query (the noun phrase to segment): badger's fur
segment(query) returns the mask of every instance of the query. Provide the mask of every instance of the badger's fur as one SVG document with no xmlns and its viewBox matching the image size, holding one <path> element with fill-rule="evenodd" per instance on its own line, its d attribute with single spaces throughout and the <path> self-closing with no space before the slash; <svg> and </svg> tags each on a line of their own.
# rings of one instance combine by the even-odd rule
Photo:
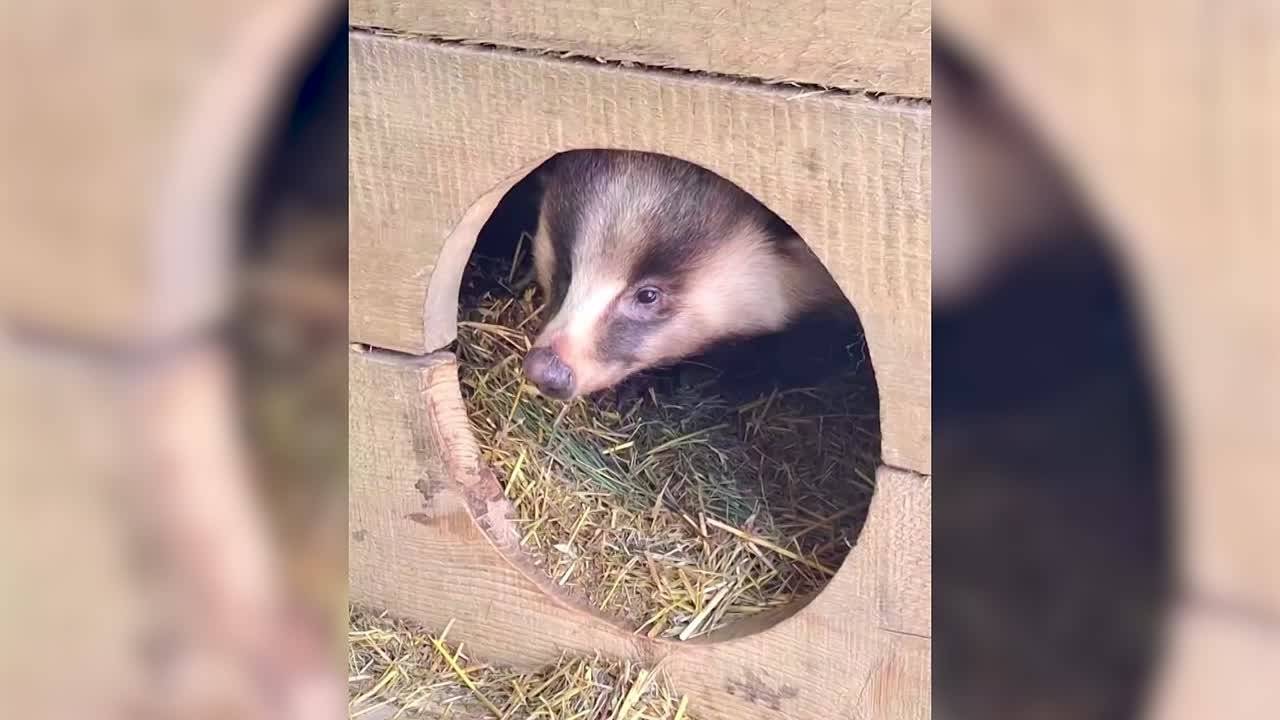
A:
<svg viewBox="0 0 1280 720">
<path fill-rule="evenodd" d="M 544 294 L 546 323 L 525 363 L 526 374 L 547 394 L 567 399 L 609 388 L 633 373 L 688 358 L 726 340 L 776 333 L 800 318 L 830 309 L 851 318 L 853 310 L 821 262 L 789 226 L 738 186 L 704 168 L 666 156 L 628 151 L 582 150 L 559 154 L 540 169 L 543 196 L 533 250 L 536 278 Z"/>
</svg>

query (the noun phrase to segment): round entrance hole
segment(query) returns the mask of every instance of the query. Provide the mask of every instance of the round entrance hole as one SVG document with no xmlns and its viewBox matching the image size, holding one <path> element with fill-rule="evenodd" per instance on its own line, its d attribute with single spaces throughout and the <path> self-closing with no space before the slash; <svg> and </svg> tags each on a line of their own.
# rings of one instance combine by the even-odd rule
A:
<svg viewBox="0 0 1280 720">
<path fill-rule="evenodd" d="M 524 376 L 521 364 L 551 313 L 533 270 L 534 237 L 538 233 L 544 163 L 510 188 L 484 223 L 462 278 L 458 309 L 457 357 L 461 392 L 480 451 L 510 501 L 519 547 L 548 578 L 541 586 L 584 605 L 647 637 L 684 640 L 707 636 L 747 618 L 780 618 L 801 606 L 829 582 L 856 541 L 868 509 L 880 453 L 878 393 L 856 310 L 842 300 L 839 314 L 812 315 L 782 333 L 718 344 L 674 366 L 647 368 L 606 389 L 564 403 L 541 395 Z M 731 193 L 746 193 L 720 176 L 711 176 Z M 773 227 L 792 232 L 780 218 L 768 212 Z M 686 275 L 685 283 L 708 282 L 695 271 Z"/>
</svg>

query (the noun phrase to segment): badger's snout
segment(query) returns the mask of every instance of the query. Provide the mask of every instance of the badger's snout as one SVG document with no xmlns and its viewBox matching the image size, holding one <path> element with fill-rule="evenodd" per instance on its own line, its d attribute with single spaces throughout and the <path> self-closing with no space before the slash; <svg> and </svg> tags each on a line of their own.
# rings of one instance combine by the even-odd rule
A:
<svg viewBox="0 0 1280 720">
<path fill-rule="evenodd" d="M 575 377 L 571 368 L 549 347 L 534 347 L 526 356 L 523 362 L 523 371 L 527 378 L 545 395 L 559 399 L 567 399 L 573 395 Z"/>
</svg>

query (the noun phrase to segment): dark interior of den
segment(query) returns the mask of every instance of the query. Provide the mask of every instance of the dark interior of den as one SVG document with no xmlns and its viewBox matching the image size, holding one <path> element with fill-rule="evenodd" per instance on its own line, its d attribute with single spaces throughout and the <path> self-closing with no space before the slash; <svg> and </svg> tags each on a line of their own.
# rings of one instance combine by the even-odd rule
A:
<svg viewBox="0 0 1280 720">
<path fill-rule="evenodd" d="M 1044 222 L 1017 226 L 1021 236 L 989 239 L 1020 250 L 976 292 L 957 303 L 935 304 L 933 316 L 934 386 L 934 552 L 935 702 L 952 718 L 1126 718 L 1138 716 L 1160 647 L 1161 627 L 1171 574 L 1167 451 L 1159 396 L 1152 381 L 1131 289 L 1109 248 L 1112 240 L 1067 186 L 1044 183 L 1065 193 L 1042 205 L 1059 209 Z M 995 92 L 979 71 L 945 42 L 934 41 L 935 78 L 952 84 L 956 106 L 937 103 L 934 123 L 960 122 Z M 998 148 L 1020 147 L 1019 161 L 1056 174 L 1056 165 L 1017 114 L 993 104 L 981 109 L 985 129 L 1006 139 Z"/>
<path fill-rule="evenodd" d="M 682 640 L 708 635 L 737 620 L 795 605 L 824 586 L 851 549 L 867 513 L 880 452 L 877 388 L 858 317 L 825 268 L 785 222 L 737 186 L 701 167 L 665 156 L 602 150 L 559 153 L 510 189 L 479 235 L 462 283 L 456 346 L 462 393 L 481 449 L 512 502 L 523 545 L 560 588 L 645 635 Z"/>
</svg>

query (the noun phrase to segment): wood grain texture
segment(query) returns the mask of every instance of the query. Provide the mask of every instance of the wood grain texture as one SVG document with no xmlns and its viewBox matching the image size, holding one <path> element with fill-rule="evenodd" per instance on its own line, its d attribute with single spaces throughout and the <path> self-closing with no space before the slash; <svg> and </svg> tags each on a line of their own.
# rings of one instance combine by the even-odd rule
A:
<svg viewBox="0 0 1280 720">
<path fill-rule="evenodd" d="M 446 3 L 423 0 L 356 0 L 351 3 L 351 23 L 355 25 L 523 48 L 540 49 L 665 67 L 921 97 L 930 95 L 931 2 L 927 0 L 855 0 L 839 3 L 803 0 L 782 6 L 762 0 L 671 0 L 660 3 L 623 0 L 589 3 L 561 0 L 507 3 L 465 1 Z"/>
<path fill-rule="evenodd" d="M 555 603 L 531 579 L 507 562 L 476 522 L 464 490 L 465 484 L 482 482 L 478 451 L 461 405 L 452 355 L 441 353 L 419 358 L 372 351 L 352 354 L 350 366 L 350 596 L 353 601 L 386 610 L 438 630 L 454 622 L 450 636 L 486 653 L 487 659 L 527 670 L 555 661 L 565 649 L 585 654 L 598 650 L 622 657 L 640 653 L 628 635 L 583 611 Z"/>
<path fill-rule="evenodd" d="M 828 587 L 803 608 L 773 626 L 719 641 L 714 637 L 686 644 L 635 637 L 560 594 L 520 550 L 509 519 L 511 511 L 495 480 L 482 465 L 458 393 L 455 364 L 447 352 L 418 358 L 370 350 L 351 355 L 351 598 L 414 620 L 433 630 L 453 622 L 449 638 L 464 644 L 475 659 L 530 669 L 555 660 L 562 651 L 603 654 L 663 665 L 699 717 L 726 720 L 748 717 L 769 720 L 828 720 L 832 718 L 926 718 L 930 707 L 928 625 L 911 623 L 925 634 L 900 631 L 904 616 L 918 618 L 919 610 L 903 612 L 928 594 L 927 536 L 929 480 L 907 472 L 881 469 L 869 519 L 860 541 Z"/>
<path fill-rule="evenodd" d="M 1029 7 L 1014 0 L 951 0 L 938 6 L 939 20 L 1004 87 L 1073 174 L 1091 203 L 1118 232 L 1114 249 L 1131 274 L 1172 425 L 1174 464 L 1180 471 L 1179 501 L 1184 573 L 1197 590 L 1280 611 L 1280 572 L 1268 549 L 1280 546 L 1280 526 L 1269 515 L 1280 502 L 1280 486 L 1271 480 L 1280 460 L 1275 434 L 1280 422 L 1280 309 L 1274 293 L 1274 273 L 1280 262 L 1274 188 L 1280 180 L 1280 139 L 1275 131 L 1275 109 L 1280 107 L 1280 6 L 1273 2 L 1218 3 L 1140 1 L 1118 5 L 1100 0 Z"/>
<path fill-rule="evenodd" d="M 698 698 L 714 698 L 716 702 L 699 706 L 699 710 L 715 709 L 708 717 L 730 719 L 792 720 L 799 718 L 909 718 L 923 720 L 930 717 L 930 643 L 927 624 L 930 581 L 927 544 L 930 522 L 928 511 L 929 479 L 909 473 L 881 467 L 869 519 L 855 547 L 829 585 L 803 610 L 765 631 L 729 641 L 677 646 L 666 660 L 678 687 Z M 913 607 L 914 628 L 922 633 L 900 630 L 905 607 Z M 904 534 L 898 530 L 903 525 L 917 530 Z M 923 566 L 913 560 L 923 553 Z"/>
<path fill-rule="evenodd" d="M 818 94 L 565 61 L 514 53 L 355 33 L 351 43 L 350 322 L 352 339 L 378 347 L 420 354 L 446 346 L 455 337 L 454 310 L 446 301 L 433 309 L 444 317 L 423 317 L 429 291 L 455 299 L 461 271 L 475 238 L 464 226 L 483 223 L 483 212 L 463 223 L 473 203 L 493 202 L 531 165 L 564 148 L 603 147 L 657 151 L 699 163 L 740 184 L 799 230 L 858 308 L 867 335 L 882 402 L 883 457 L 889 464 L 927 473 L 930 467 L 929 112 L 925 105 L 835 94 Z"/>
</svg>

